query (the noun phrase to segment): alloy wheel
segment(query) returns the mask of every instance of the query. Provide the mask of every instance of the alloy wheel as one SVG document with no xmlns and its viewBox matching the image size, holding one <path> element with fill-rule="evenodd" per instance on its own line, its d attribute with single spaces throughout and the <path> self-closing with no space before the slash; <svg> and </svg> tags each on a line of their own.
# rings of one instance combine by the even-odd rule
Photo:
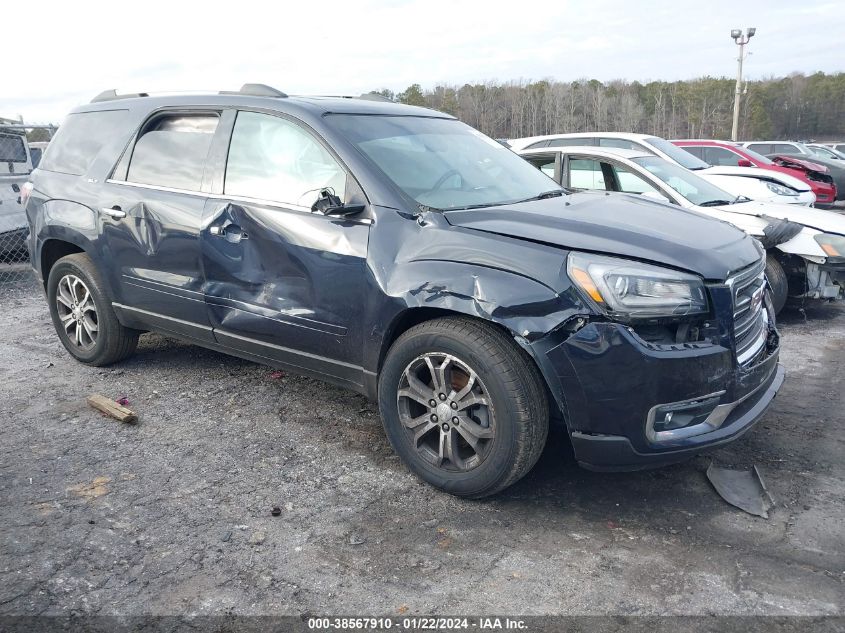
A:
<svg viewBox="0 0 845 633">
<path fill-rule="evenodd" d="M 442 353 L 427 353 L 413 360 L 405 369 L 400 379 L 397 400 L 400 421 L 415 450 L 431 465 L 453 472 L 466 472 L 479 466 L 489 454 L 495 438 L 496 429 L 492 401 L 478 374 L 466 363 L 453 355 Z"/>
<path fill-rule="evenodd" d="M 65 335 L 72 344 L 84 351 L 90 351 L 96 344 L 99 332 L 99 324 L 96 306 L 90 291 L 84 282 L 75 275 L 69 274 L 62 277 L 58 284 L 56 292 L 56 305 L 60 322 Z"/>
</svg>

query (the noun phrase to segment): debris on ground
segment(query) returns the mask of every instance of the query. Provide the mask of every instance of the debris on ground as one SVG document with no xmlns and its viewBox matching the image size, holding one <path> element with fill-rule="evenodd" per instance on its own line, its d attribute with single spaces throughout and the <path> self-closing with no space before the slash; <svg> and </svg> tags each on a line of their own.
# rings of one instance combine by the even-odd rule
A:
<svg viewBox="0 0 845 633">
<path fill-rule="evenodd" d="M 87 397 L 87 401 L 90 406 L 111 417 L 119 421 L 127 423 L 133 423 L 137 421 L 137 416 L 133 411 L 110 399 L 98 394 L 93 394 Z"/>
<path fill-rule="evenodd" d="M 706 474 L 711 483 L 722 498 L 729 503 L 753 515 L 768 519 L 768 510 L 775 504 L 764 483 L 759 471 L 756 466 L 750 470 L 736 470 L 728 469 L 715 465 L 711 462 Z"/>
<path fill-rule="evenodd" d="M 276 506 L 271 509 L 271 515 L 275 517 L 280 516 L 282 511 L 280 507 Z"/>
<path fill-rule="evenodd" d="M 120 405 L 125 407 L 129 405 L 129 401 L 128 397 L 124 396 L 121 396 L 115 400 L 116 403 Z"/>
<path fill-rule="evenodd" d="M 280 370 L 276 370 L 274 371 L 273 371 L 269 374 L 270 378 L 276 380 L 285 378 L 288 374 L 284 371 Z"/>
</svg>

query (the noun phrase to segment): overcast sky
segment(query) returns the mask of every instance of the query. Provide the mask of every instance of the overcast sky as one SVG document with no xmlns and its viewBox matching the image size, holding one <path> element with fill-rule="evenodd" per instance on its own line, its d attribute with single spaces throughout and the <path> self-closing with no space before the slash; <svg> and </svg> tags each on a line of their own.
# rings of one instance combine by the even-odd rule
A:
<svg viewBox="0 0 845 633">
<path fill-rule="evenodd" d="M 399 92 L 414 82 L 429 88 L 441 82 L 459 84 L 475 81 L 553 78 L 566 81 L 581 78 L 644 80 L 674 80 L 704 76 L 734 76 L 737 49 L 729 35 L 730 28 L 756 26 L 745 76 L 755 78 L 799 72 L 845 71 L 845 8 L 841 1 L 821 0 L 566 0 L 532 1 L 348 0 L 188 2 L 175 1 L 27 2 L 20 20 L 3 19 L 4 78 L 0 85 L 0 116 L 23 115 L 26 122 L 59 122 L 71 107 L 86 102 L 103 89 L 116 88 L 121 92 L 237 89 L 244 82 L 266 83 L 292 94 L 355 94 L 385 87 Z"/>
</svg>

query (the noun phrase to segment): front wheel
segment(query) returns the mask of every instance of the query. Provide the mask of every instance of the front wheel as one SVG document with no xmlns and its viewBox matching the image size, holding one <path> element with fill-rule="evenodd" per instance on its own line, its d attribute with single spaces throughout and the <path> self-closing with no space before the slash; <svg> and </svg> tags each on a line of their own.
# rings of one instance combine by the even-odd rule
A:
<svg viewBox="0 0 845 633">
<path fill-rule="evenodd" d="M 542 452 L 548 432 L 548 405 L 542 379 L 531 359 L 503 332 L 491 324 L 464 317 L 450 317 L 425 322 L 405 332 L 390 348 L 379 378 L 379 407 L 388 439 L 405 464 L 419 477 L 438 488 L 455 495 L 478 498 L 494 494 L 517 481 L 533 467 Z"/>
</svg>

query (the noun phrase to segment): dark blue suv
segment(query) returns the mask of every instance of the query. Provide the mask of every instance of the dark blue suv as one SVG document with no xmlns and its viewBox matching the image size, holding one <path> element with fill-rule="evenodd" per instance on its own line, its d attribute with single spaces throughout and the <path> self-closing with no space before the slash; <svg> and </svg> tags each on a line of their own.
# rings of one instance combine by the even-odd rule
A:
<svg viewBox="0 0 845 633">
<path fill-rule="evenodd" d="M 264 85 L 247 85 L 238 92 L 187 96 L 103 95 L 67 116 L 25 190 L 32 264 L 44 284 L 54 324 L 64 346 L 77 360 L 94 366 L 112 363 L 131 355 L 142 332 L 155 331 L 233 355 L 315 376 L 378 400 L 387 436 L 406 464 L 423 479 L 453 494 L 480 498 L 503 489 L 528 472 L 544 448 L 550 418 L 566 425 L 578 462 L 593 469 L 633 469 L 672 462 L 742 435 L 763 413 L 783 381 L 776 331 L 764 279 L 764 253 L 756 241 L 725 223 L 630 195 L 568 192 L 505 147 L 447 115 L 375 98 L 290 97 Z"/>
</svg>

